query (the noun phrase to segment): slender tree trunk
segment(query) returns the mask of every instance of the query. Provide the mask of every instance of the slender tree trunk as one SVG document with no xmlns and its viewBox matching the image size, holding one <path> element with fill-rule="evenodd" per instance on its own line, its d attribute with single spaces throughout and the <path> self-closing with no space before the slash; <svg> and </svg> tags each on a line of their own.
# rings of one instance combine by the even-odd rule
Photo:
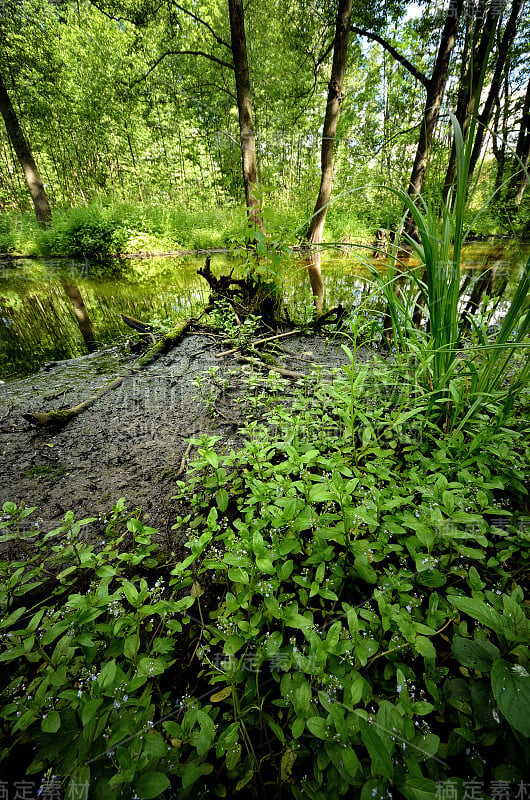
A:
<svg viewBox="0 0 530 800">
<path fill-rule="evenodd" d="M 34 205 L 37 221 L 44 226 L 48 225 L 51 221 L 51 209 L 45 189 L 37 168 L 29 145 L 25 137 L 8 94 L 1 75 L 0 76 L 0 112 L 3 117 L 8 136 L 21 166 Z"/>
<path fill-rule="evenodd" d="M 477 130 L 470 161 L 468 182 L 468 186 L 480 155 L 486 130 L 489 123 L 494 102 L 501 88 L 503 72 L 506 66 L 509 52 L 515 37 L 517 29 L 517 19 L 523 5 L 523 0 L 513 0 L 512 7 L 498 50 L 495 68 L 487 98 L 477 120 Z"/>
<path fill-rule="evenodd" d="M 317 200 L 307 235 L 308 243 L 317 244 L 321 242 L 327 211 L 327 206 L 331 197 L 333 174 L 333 158 L 334 144 L 340 109 L 344 94 L 343 87 L 347 64 L 349 35 L 352 11 L 352 0 L 340 0 L 336 19 L 332 66 L 321 145 L 321 182 Z M 317 314 L 321 313 L 323 305 L 323 287 L 320 268 L 320 258 L 316 259 L 311 255 L 308 268 Z"/>
<path fill-rule="evenodd" d="M 411 198 L 418 196 L 422 191 L 424 178 L 433 138 L 434 132 L 438 119 L 447 81 L 450 59 L 456 40 L 459 22 L 464 0 L 451 0 L 449 5 L 433 71 L 428 83 L 423 119 L 422 123 L 413 166 L 409 182 L 408 193 Z M 406 232 L 412 235 L 416 232 L 413 220 L 409 215 L 405 225 Z"/>
<path fill-rule="evenodd" d="M 497 167 L 494 188 L 496 192 L 500 195 L 500 190 L 504 179 L 504 175 L 506 159 L 506 145 L 508 134 L 508 130 L 510 110 L 510 99 L 508 73 L 507 71 L 505 75 L 504 100 L 502 111 L 502 123 L 499 137 L 499 124 L 501 116 L 501 108 L 499 104 L 495 117 L 495 126 L 494 135 L 492 141 L 493 150 L 497 163 Z M 500 146 L 498 143 L 498 138 L 500 138 Z"/>
<path fill-rule="evenodd" d="M 521 170 L 520 160 L 527 169 L 530 167 L 530 79 L 526 91 L 516 148 L 516 154 L 518 158 L 514 165 L 514 177 L 507 195 L 513 197 L 510 204 L 513 211 L 517 212 L 520 206 L 524 192 L 528 183 L 528 178 L 526 172 Z"/>
<path fill-rule="evenodd" d="M 235 73 L 237 100 L 239 119 L 242 165 L 243 179 L 249 224 L 263 231 L 263 223 L 261 213 L 261 204 L 258 194 L 258 183 L 256 157 L 255 134 L 253 124 L 252 104 L 244 22 L 244 16 L 242 0 L 228 0 L 231 36 L 231 44 Z"/>
<path fill-rule="evenodd" d="M 475 22 L 475 27 L 473 35 L 473 44 L 471 52 L 471 68 L 465 67 L 465 73 L 462 77 L 460 83 L 456 117 L 460 125 L 464 139 L 465 139 L 477 100 L 477 94 L 481 73 L 485 60 L 488 56 L 488 49 L 492 32 L 497 24 L 502 11 L 502 5 L 499 5 L 498 0 L 491 0 L 484 22 L 479 17 Z M 446 200 L 454 183 L 456 171 L 456 148 L 453 136 L 452 149 L 444 183 L 443 195 Z"/>
</svg>

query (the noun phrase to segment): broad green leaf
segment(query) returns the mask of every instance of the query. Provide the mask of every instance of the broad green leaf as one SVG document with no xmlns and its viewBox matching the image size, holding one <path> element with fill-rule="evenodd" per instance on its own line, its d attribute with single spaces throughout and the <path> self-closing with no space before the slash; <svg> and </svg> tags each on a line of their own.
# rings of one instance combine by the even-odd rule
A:
<svg viewBox="0 0 530 800">
<path fill-rule="evenodd" d="M 26 607 L 20 607 L 14 611 L 6 617 L 0 622 L 0 628 L 8 627 L 15 624 L 20 617 L 26 612 Z M 64 631 L 65 627 L 64 626 L 60 632 Z"/>
<path fill-rule="evenodd" d="M 281 764 L 281 773 L 280 777 L 282 782 L 289 781 L 291 778 L 293 768 L 297 758 L 297 753 L 289 748 L 288 748 L 282 757 Z"/>
<path fill-rule="evenodd" d="M 295 689 L 294 696 L 294 706 L 297 713 L 307 714 L 310 710 L 310 706 L 312 694 L 311 688 L 306 681 Z"/>
<path fill-rule="evenodd" d="M 293 738 L 298 739 L 302 734 L 305 728 L 305 720 L 300 717 L 296 717 L 293 722 L 291 727 Z"/>
<path fill-rule="evenodd" d="M 250 782 L 254 774 L 252 769 L 249 769 L 237 783 L 235 788 L 235 792 L 237 792 Z"/>
<path fill-rule="evenodd" d="M 355 777 L 360 767 L 360 762 L 353 749 L 351 746 L 348 746 L 341 751 L 341 757 L 343 761 L 345 767 L 351 777 Z"/>
<path fill-rule="evenodd" d="M 103 702 L 103 698 L 94 698 L 89 700 L 88 700 L 82 708 L 81 713 L 81 719 L 83 726 L 86 726 L 94 716 L 99 708 Z"/>
<path fill-rule="evenodd" d="M 216 493 L 216 501 L 218 509 L 223 513 L 227 510 L 229 501 L 229 497 L 228 493 L 225 488 L 220 488 Z"/>
<path fill-rule="evenodd" d="M 69 627 L 70 623 L 69 621 L 63 621 L 65 620 L 54 623 L 50 628 L 48 628 L 42 637 L 41 641 L 41 645 L 45 646 L 53 642 L 59 636 Z"/>
<path fill-rule="evenodd" d="M 424 778 L 414 777 L 409 777 L 399 788 L 400 792 L 404 795 L 407 800 L 439 800 L 440 796 L 440 787 L 435 781 Z"/>
<path fill-rule="evenodd" d="M 162 658 L 156 658 L 144 657 L 139 660 L 138 664 L 137 675 L 149 678 L 161 674 L 166 670 L 167 664 Z"/>
<path fill-rule="evenodd" d="M 355 573 L 363 580 L 368 583 L 373 584 L 377 583 L 377 574 L 370 564 L 365 561 L 355 557 L 353 569 Z"/>
<path fill-rule="evenodd" d="M 452 645 L 452 651 L 459 663 L 478 672 L 489 672 L 493 664 L 500 654 L 498 648 L 493 644 L 487 640 L 473 640 L 460 637 L 454 637 Z"/>
<path fill-rule="evenodd" d="M 236 744 L 239 736 L 239 722 L 233 722 L 220 735 L 217 741 L 217 747 L 221 753 L 225 752 Z"/>
<path fill-rule="evenodd" d="M 57 711 L 53 710 L 43 717 L 41 724 L 41 730 L 46 733 L 56 733 L 59 729 L 61 725 L 61 719 L 60 715 Z"/>
<path fill-rule="evenodd" d="M 503 595 L 504 617 L 508 631 L 506 632 L 510 639 L 519 640 L 525 643 L 530 642 L 530 623 L 522 607 L 511 596 Z"/>
<path fill-rule="evenodd" d="M 126 658 L 132 660 L 135 658 L 138 652 L 140 644 L 140 640 L 138 634 L 134 633 L 129 636 L 124 640 L 123 647 L 123 653 Z"/>
<path fill-rule="evenodd" d="M 506 627 L 501 615 L 496 612 L 493 608 L 482 601 L 474 598 L 451 596 L 447 599 L 460 610 L 479 622 L 483 625 L 490 628 L 498 633 L 503 634 L 505 627 Z"/>
<path fill-rule="evenodd" d="M 306 721 L 306 725 L 309 731 L 314 735 L 321 739 L 326 740 L 330 740 L 329 726 L 326 720 L 321 717 L 315 716 L 307 719 Z"/>
<path fill-rule="evenodd" d="M 113 658 L 110 662 L 106 662 L 101 669 L 97 681 L 102 690 L 106 690 L 112 687 L 116 676 L 117 668 L 116 663 Z"/>
<path fill-rule="evenodd" d="M 243 637 L 237 634 L 232 634 L 226 641 L 223 648 L 223 652 L 228 655 L 232 655 L 238 652 L 241 648 L 244 645 L 245 641 Z"/>
<path fill-rule="evenodd" d="M 273 596 L 266 596 L 264 599 L 265 606 L 274 618 L 281 619 L 282 614 L 280 606 L 278 600 Z"/>
<path fill-rule="evenodd" d="M 361 718 L 360 725 L 362 740 L 370 756 L 372 764 L 372 774 L 391 780 L 393 776 L 393 768 L 391 755 L 386 748 L 386 744 L 377 731 L 374 725 Z"/>
<path fill-rule="evenodd" d="M 258 570 L 263 573 L 270 574 L 270 575 L 275 574 L 275 570 L 273 564 L 271 560 L 268 556 L 256 556 L 256 563 Z"/>
<path fill-rule="evenodd" d="M 167 755 L 167 743 L 161 734 L 155 731 L 148 731 L 144 737 L 144 741 L 143 752 L 158 759 L 160 759 Z"/>
<path fill-rule="evenodd" d="M 134 585 L 129 580 L 125 580 L 122 587 L 124 594 L 130 605 L 134 607 L 138 607 L 138 599 L 139 595 L 138 591 Z"/>
<path fill-rule="evenodd" d="M 193 764 L 190 765 L 186 764 L 183 772 L 182 783 L 182 787 L 185 788 L 192 786 L 203 774 L 201 767 L 197 765 Z M 155 797 L 158 795 L 149 795 Z"/>
<path fill-rule="evenodd" d="M 530 737 L 530 675 L 524 667 L 508 663 L 502 659 L 498 659 L 493 665 L 491 672 L 491 683 L 494 697 L 502 713 L 511 726 L 525 737 Z"/>
<path fill-rule="evenodd" d="M 232 686 L 228 686 L 216 693 L 210 696 L 210 701 L 215 703 L 220 702 L 228 697 L 232 694 Z M 237 729 L 237 723 L 235 723 L 236 727 Z"/>
<path fill-rule="evenodd" d="M 307 619 L 303 616 L 299 614 L 292 609 L 286 609 L 284 616 L 284 622 L 287 626 L 304 630 L 313 623 L 312 621 Z"/>
<path fill-rule="evenodd" d="M 240 760 L 241 756 L 241 745 L 239 743 L 229 749 L 226 753 L 226 765 L 228 770 L 232 771 Z"/>
</svg>

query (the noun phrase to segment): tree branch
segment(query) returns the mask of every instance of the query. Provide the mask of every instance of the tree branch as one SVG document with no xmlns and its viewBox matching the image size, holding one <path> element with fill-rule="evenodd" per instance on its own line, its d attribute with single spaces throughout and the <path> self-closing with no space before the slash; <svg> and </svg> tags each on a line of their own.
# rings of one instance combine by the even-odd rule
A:
<svg viewBox="0 0 530 800">
<path fill-rule="evenodd" d="M 110 10 L 105 9 L 100 2 L 96 2 L 96 0 L 89 0 L 90 3 L 101 13 L 109 19 L 113 21 L 123 21 L 128 22 L 134 25 L 138 25 L 140 20 L 139 15 L 133 16 L 128 16 L 117 12 L 115 7 L 111 5 Z M 159 4 L 155 9 L 151 10 L 151 14 L 156 14 L 164 4 L 165 0 L 161 0 Z M 118 5 L 119 12 L 121 12 L 121 10 Z"/>
<path fill-rule="evenodd" d="M 185 14 L 189 16 L 193 19 L 207 28 L 210 33 L 217 42 L 230 50 L 231 48 L 230 44 L 226 42 L 220 37 L 217 35 L 213 29 L 207 22 L 196 15 L 190 10 L 185 8 L 178 3 L 173 1 L 173 5 Z"/>
<path fill-rule="evenodd" d="M 220 65 L 228 68 L 234 71 L 234 66 L 230 63 L 202 51 L 182 50 L 168 50 L 160 56 L 149 69 L 145 74 L 138 78 L 129 85 L 131 88 L 146 79 L 153 70 L 160 64 L 163 59 L 169 55 L 185 55 L 202 56 Z"/>
<path fill-rule="evenodd" d="M 389 43 L 377 34 L 372 32 L 361 29 L 355 26 L 351 26 L 350 30 L 359 35 L 375 41 L 381 45 L 385 49 L 403 66 L 412 74 L 414 78 L 421 82 L 427 88 L 430 82 L 426 75 L 414 66 L 407 58 L 402 55 Z"/>
</svg>

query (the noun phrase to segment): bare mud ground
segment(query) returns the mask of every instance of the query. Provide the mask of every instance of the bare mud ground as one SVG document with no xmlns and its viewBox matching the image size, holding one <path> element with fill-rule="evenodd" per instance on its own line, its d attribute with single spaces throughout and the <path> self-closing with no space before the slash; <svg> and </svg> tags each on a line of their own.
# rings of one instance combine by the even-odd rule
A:
<svg viewBox="0 0 530 800">
<path fill-rule="evenodd" d="M 172 550 L 180 543 L 172 541 L 172 529 L 177 509 L 172 499 L 189 438 L 206 433 L 223 437 L 219 445 L 232 449 L 241 444 L 248 411 L 245 400 L 251 366 L 237 361 L 238 353 L 217 359 L 217 355 L 231 347 L 202 331 L 186 334 L 171 351 L 124 381 L 120 387 L 103 395 L 96 403 L 59 430 L 36 428 L 22 418 L 23 413 L 71 407 L 86 399 L 131 364 L 114 348 L 64 362 L 51 362 L 37 374 L 0 385 L 0 505 L 8 500 L 38 508 L 28 520 L 46 532 L 58 526 L 67 510 L 74 510 L 77 518 L 94 517 L 98 519 L 82 530 L 84 538 L 93 542 L 103 535 L 105 519 L 117 499 L 123 496 L 129 511 L 139 508 L 143 522 L 158 529 Z M 316 368 L 326 372 L 348 362 L 337 337 L 329 341 L 324 337 L 294 335 L 279 341 L 275 356 L 284 368 L 307 374 Z M 360 349 L 360 361 L 373 358 L 373 351 Z M 210 371 L 218 367 L 215 377 Z"/>
</svg>

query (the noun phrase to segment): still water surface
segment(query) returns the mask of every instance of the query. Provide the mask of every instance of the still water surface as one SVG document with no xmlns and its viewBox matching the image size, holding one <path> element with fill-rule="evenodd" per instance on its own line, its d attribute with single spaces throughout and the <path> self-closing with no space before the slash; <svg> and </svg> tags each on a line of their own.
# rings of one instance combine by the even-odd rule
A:
<svg viewBox="0 0 530 800">
<path fill-rule="evenodd" d="M 81 261 L 18 259 L 0 261 L 0 376 L 4 379 L 37 371 L 45 362 L 72 358 L 86 353 L 86 347 L 71 303 L 60 280 L 61 276 L 77 287 L 85 303 L 95 334 L 98 347 L 130 338 L 131 331 L 121 320 L 122 313 L 144 321 L 180 319 L 199 314 L 208 300 L 209 287 L 196 270 L 204 264 L 204 255 L 125 260 L 116 265 L 110 278 L 101 265 Z M 373 296 L 375 282 L 366 264 L 367 260 L 381 270 L 385 269 L 384 262 L 370 260 L 369 251 L 357 251 L 347 257 L 331 253 L 322 257 L 322 270 L 328 307 L 341 303 L 354 308 L 365 303 L 368 313 L 379 303 Z M 502 243 L 474 243 L 465 247 L 462 262 L 462 271 L 479 273 L 486 269 L 494 270 L 497 285 L 505 284 L 503 305 L 507 304 L 512 296 L 525 259 L 530 251 L 530 243 L 521 247 L 517 242 Z M 292 258 L 285 261 L 282 272 L 284 300 L 291 319 L 309 319 L 311 301 L 306 269 L 301 259 Z M 221 254 L 213 254 L 212 269 L 217 275 L 238 267 L 238 261 Z"/>
</svg>

